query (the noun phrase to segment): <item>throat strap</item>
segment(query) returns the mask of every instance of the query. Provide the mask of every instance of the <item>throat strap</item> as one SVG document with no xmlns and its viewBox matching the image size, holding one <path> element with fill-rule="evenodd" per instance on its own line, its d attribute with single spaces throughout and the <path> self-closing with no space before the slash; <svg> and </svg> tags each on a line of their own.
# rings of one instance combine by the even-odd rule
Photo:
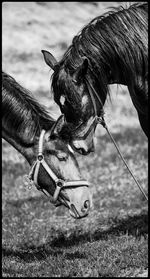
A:
<svg viewBox="0 0 150 279">
<path fill-rule="evenodd" d="M 97 116 L 98 116 L 96 104 L 93 94 L 94 93 L 98 100 L 101 105 L 102 108 L 103 106 L 102 102 L 99 96 L 93 86 L 91 82 L 90 84 L 89 81 L 86 77 L 86 82 L 88 85 L 88 89 L 90 90 L 88 90 L 90 97 L 91 98 L 94 110 L 94 115 Z M 101 115 L 102 115 L 104 114 L 103 109 L 101 111 Z"/>
</svg>

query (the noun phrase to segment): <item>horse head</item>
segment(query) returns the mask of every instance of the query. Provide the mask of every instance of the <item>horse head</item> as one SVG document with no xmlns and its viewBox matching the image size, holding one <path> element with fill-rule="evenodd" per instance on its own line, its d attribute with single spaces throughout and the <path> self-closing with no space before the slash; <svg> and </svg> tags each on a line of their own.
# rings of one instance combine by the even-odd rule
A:
<svg viewBox="0 0 150 279">
<path fill-rule="evenodd" d="M 42 190 L 45 194 L 49 196 L 50 201 L 57 206 L 62 204 L 69 208 L 70 214 L 75 218 L 81 218 L 87 216 L 89 212 L 92 203 L 90 191 L 88 187 L 89 186 L 87 181 L 83 179 L 76 159 L 70 146 L 65 143 L 64 141 L 59 138 L 59 130 L 63 122 L 61 116 L 56 125 L 54 125 L 50 131 L 45 131 L 43 130 L 40 136 L 38 144 L 39 145 L 38 150 L 37 158 L 33 162 L 31 171 L 30 175 L 30 179 L 33 180 L 38 190 Z M 37 145 L 36 148 L 37 151 Z"/>
<path fill-rule="evenodd" d="M 31 93 L 16 82 L 14 78 L 3 72 L 2 79 L 3 79 L 2 92 L 2 103 L 3 107 L 2 130 L 2 136 L 7 141 L 23 155 L 31 166 L 31 170 L 29 174 L 26 178 L 28 178 L 27 185 L 34 182 L 36 187 L 47 195 L 48 195 L 50 201 L 57 205 L 63 204 L 68 207 L 72 216 L 76 218 L 79 218 L 87 216 L 91 205 L 91 197 L 88 182 L 83 179 L 76 159 L 71 148 L 59 135 L 64 122 L 63 117 L 58 118 L 57 122 L 50 116 L 42 105 L 35 100 Z"/>
<path fill-rule="evenodd" d="M 120 7 L 108 12 L 93 19 L 86 25 L 79 32 L 73 39 L 71 44 L 68 48 L 59 62 L 57 62 L 53 55 L 46 51 L 42 51 L 47 65 L 54 70 L 52 82 L 52 87 L 54 94 L 54 98 L 56 102 L 60 107 L 66 118 L 67 124 L 71 123 L 74 127 L 74 138 L 76 134 L 75 128 L 79 130 L 79 126 L 82 127 L 81 133 L 83 133 L 83 125 L 87 129 L 91 118 L 97 116 L 102 117 L 104 104 L 109 90 L 108 85 L 113 83 L 122 84 L 127 86 L 134 105 L 137 110 L 142 128 L 146 135 L 148 133 L 147 114 L 147 86 L 146 78 L 148 70 L 148 38 L 147 34 L 148 26 L 148 22 L 147 3 L 137 3 L 125 8 Z M 89 140 L 79 141 L 77 139 L 72 143 L 77 150 L 86 154 L 91 151 L 92 144 Z M 64 99 L 63 104 L 61 99 L 62 95 Z M 93 137 L 91 133 L 91 142 Z M 137 39 L 135 43 L 135 36 Z M 142 83 L 138 81 L 141 79 Z"/>
<path fill-rule="evenodd" d="M 102 112 L 103 105 L 105 98 L 101 100 L 97 95 L 95 88 L 96 84 L 93 85 L 93 80 L 87 72 L 90 72 L 88 59 L 84 57 L 80 59 L 80 63 L 77 68 L 73 71 L 66 71 L 65 66 L 57 61 L 52 54 L 47 51 L 42 51 L 45 61 L 48 66 L 54 70 L 52 84 L 53 89 L 54 93 L 54 98 L 56 102 L 59 106 L 62 112 L 65 116 L 65 120 L 64 124 L 61 128 L 69 131 L 69 135 L 68 139 L 70 144 L 74 150 L 83 155 L 87 155 L 89 153 L 94 151 L 95 147 L 95 131 L 96 125 L 95 116 L 97 116 L 97 112 Z M 60 132 L 63 134 L 63 131 Z"/>
</svg>

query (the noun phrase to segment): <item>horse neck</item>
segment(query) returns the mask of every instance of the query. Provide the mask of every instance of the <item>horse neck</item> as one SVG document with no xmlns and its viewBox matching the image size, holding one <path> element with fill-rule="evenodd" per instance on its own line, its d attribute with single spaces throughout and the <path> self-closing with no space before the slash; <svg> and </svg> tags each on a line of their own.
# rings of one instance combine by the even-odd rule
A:
<svg viewBox="0 0 150 279">
<path fill-rule="evenodd" d="M 39 136 L 42 129 L 49 130 L 52 126 L 54 122 L 41 105 L 37 103 L 31 95 L 12 78 L 5 74 L 2 77 L 3 86 L 2 89 L 2 108 L 3 112 L 2 119 L 2 137 L 14 147 L 18 151 L 23 155 L 31 165 L 35 159 L 37 152 Z"/>
<path fill-rule="evenodd" d="M 110 12 L 96 18 L 83 28 L 79 36 L 74 37 L 73 43 L 68 51 L 71 63 L 72 63 L 72 57 L 76 57 L 77 51 L 88 58 L 91 64 L 90 66 L 97 77 L 102 77 L 102 79 L 99 83 L 99 88 L 103 88 L 105 82 L 109 84 L 116 83 L 125 85 L 129 87 L 134 86 L 134 84 L 137 80 L 137 76 L 143 77 L 147 74 L 148 60 L 148 55 L 147 51 L 148 45 L 147 30 L 148 26 L 147 15 L 147 4 L 132 5 L 129 9 L 120 9 L 110 13 Z M 137 39 L 135 44 L 135 38 Z"/>
<path fill-rule="evenodd" d="M 37 144 L 35 140 L 32 144 L 33 145 L 27 146 L 26 146 L 21 142 L 20 141 L 20 136 L 18 140 L 17 135 L 16 133 L 16 139 L 14 135 L 13 137 L 10 131 L 5 129 L 5 127 L 2 123 L 2 138 L 4 139 L 10 144 L 20 153 L 23 155 L 30 165 L 32 165 L 35 160 L 37 152 Z"/>
</svg>

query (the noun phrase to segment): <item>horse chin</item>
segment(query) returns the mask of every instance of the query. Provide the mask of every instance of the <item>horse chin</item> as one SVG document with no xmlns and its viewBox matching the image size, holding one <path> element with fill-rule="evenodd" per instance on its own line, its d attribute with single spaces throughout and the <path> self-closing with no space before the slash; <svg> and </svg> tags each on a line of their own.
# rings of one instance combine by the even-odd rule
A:
<svg viewBox="0 0 150 279">
<path fill-rule="evenodd" d="M 72 218 L 73 217 L 75 219 L 80 219 L 85 217 L 89 214 L 83 215 L 83 216 L 79 214 L 77 210 L 73 204 L 71 204 L 69 211 L 69 212 Z"/>
<path fill-rule="evenodd" d="M 71 217 L 73 217 L 74 219 L 78 219 L 82 218 L 70 209 L 69 212 Z"/>
<path fill-rule="evenodd" d="M 63 205 L 69 209 L 70 216 L 74 218 L 75 219 L 80 219 L 87 216 L 89 214 L 81 216 L 80 215 L 77 210 L 73 204 L 69 205 L 64 199 L 60 198 L 59 198 L 57 202 L 55 204 L 56 207 L 62 206 Z"/>
</svg>

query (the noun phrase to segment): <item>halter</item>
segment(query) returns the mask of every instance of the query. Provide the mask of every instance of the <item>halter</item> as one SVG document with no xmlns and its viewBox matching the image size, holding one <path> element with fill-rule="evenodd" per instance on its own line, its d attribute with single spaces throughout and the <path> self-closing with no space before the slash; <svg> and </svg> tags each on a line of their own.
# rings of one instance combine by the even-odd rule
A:
<svg viewBox="0 0 150 279">
<path fill-rule="evenodd" d="M 38 183 L 38 178 L 40 166 L 42 165 L 51 178 L 55 184 L 56 188 L 52 197 L 49 198 L 51 198 L 51 202 L 57 205 L 58 200 L 60 193 L 61 190 L 65 188 L 69 188 L 85 186 L 89 187 L 89 183 L 85 180 L 75 180 L 67 181 L 63 179 L 60 179 L 54 172 L 46 162 L 44 158 L 43 152 L 43 148 L 44 136 L 46 132 L 45 130 L 42 130 L 39 139 L 39 147 L 37 159 L 33 164 L 30 171 L 29 176 L 30 181 L 32 180 L 34 183 L 37 189 L 41 191 L 45 194 L 46 194 L 44 190 Z"/>
<path fill-rule="evenodd" d="M 122 160 L 133 178 L 135 182 L 144 196 L 147 201 L 148 201 L 148 198 L 144 191 L 142 187 L 137 180 L 127 164 L 121 152 L 120 151 L 118 146 L 109 130 L 104 119 L 104 112 L 102 108 L 101 112 L 101 116 L 98 116 L 97 113 L 97 109 L 95 101 L 93 95 L 91 91 L 92 90 L 96 96 L 99 102 L 102 106 L 103 108 L 103 106 L 102 102 L 95 89 L 94 89 L 92 84 L 90 84 L 88 79 L 86 79 L 86 81 L 89 86 L 89 94 L 93 105 L 95 116 L 88 130 L 84 136 L 85 137 L 78 137 L 79 139 L 87 137 L 87 136 L 93 128 L 95 129 L 97 125 L 97 124 L 101 124 L 106 130 L 115 146 Z"/>
</svg>

